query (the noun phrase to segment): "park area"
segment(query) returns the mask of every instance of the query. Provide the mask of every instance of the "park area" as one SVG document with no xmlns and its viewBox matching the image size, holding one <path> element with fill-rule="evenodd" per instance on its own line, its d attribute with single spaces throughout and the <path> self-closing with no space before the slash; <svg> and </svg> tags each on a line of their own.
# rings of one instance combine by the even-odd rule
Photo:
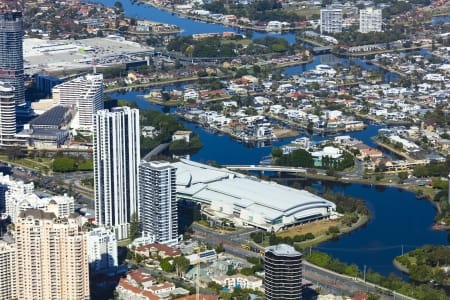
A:
<svg viewBox="0 0 450 300">
<path fill-rule="evenodd" d="M 292 238 L 298 235 L 304 235 L 308 233 L 312 233 L 317 237 L 321 235 L 326 234 L 329 228 L 333 226 L 339 227 L 341 224 L 340 220 L 319 220 L 313 222 L 295 226 L 291 227 L 284 231 L 278 234 L 278 236 L 283 237 L 290 237 Z"/>
</svg>

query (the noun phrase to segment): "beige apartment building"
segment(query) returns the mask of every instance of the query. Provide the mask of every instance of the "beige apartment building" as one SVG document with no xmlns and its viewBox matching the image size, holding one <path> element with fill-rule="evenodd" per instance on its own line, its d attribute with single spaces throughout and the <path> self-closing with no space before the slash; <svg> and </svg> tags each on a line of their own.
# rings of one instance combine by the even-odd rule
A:
<svg viewBox="0 0 450 300">
<path fill-rule="evenodd" d="M 0 299 L 14 299 L 16 296 L 15 273 L 15 248 L 14 244 L 9 244 L 5 242 L 0 240 Z"/>
<path fill-rule="evenodd" d="M 16 279 L 17 299 L 22 300 L 32 299 L 37 300 L 76 300 L 89 299 L 89 276 L 87 242 L 86 235 L 80 229 L 77 216 L 73 214 L 66 218 L 57 218 L 54 213 L 33 209 L 29 209 L 20 213 L 15 226 L 16 250 Z"/>
</svg>

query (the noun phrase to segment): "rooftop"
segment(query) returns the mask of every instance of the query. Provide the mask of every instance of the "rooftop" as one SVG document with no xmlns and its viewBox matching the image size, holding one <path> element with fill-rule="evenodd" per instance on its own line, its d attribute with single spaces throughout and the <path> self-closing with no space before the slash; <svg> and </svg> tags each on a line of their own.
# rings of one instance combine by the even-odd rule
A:
<svg viewBox="0 0 450 300">
<path fill-rule="evenodd" d="M 150 244 L 142 246 L 136 248 L 136 251 L 142 252 L 143 251 L 150 251 L 154 250 L 161 251 L 165 252 L 165 255 L 174 257 L 175 256 L 181 255 L 181 251 L 178 249 L 173 248 L 164 244 L 152 243 L 154 244 Z"/>
<path fill-rule="evenodd" d="M 142 283 L 156 280 L 149 274 L 137 269 L 138 270 L 134 270 L 127 274 L 137 283 Z"/>
<path fill-rule="evenodd" d="M 31 121 L 30 124 L 32 126 L 40 126 L 44 125 L 51 126 L 58 126 L 65 122 L 66 113 L 69 111 L 69 107 L 61 106 L 62 105 L 57 105 Z"/>
<path fill-rule="evenodd" d="M 56 216 L 54 213 L 46 212 L 43 211 L 38 209 L 27 209 L 27 210 L 22 212 L 19 214 L 19 218 L 26 218 L 31 216 L 32 217 L 35 219 L 43 219 L 52 220 L 56 218 Z"/>
<path fill-rule="evenodd" d="M 214 295 L 199 294 L 199 300 L 218 300 L 219 298 L 218 296 Z M 194 295 L 185 296 L 178 298 L 175 299 L 177 300 L 196 300 L 197 298 L 197 294 L 192 294 Z"/>
<path fill-rule="evenodd" d="M 226 169 L 221 169 L 198 163 L 187 160 L 182 160 L 173 164 L 177 169 L 177 193 L 200 202 L 210 204 L 214 202 L 232 206 L 239 210 L 244 209 L 248 210 L 263 216 L 269 222 L 281 217 L 295 216 L 298 220 L 314 213 L 316 208 L 323 207 L 330 207 L 334 208 L 335 204 L 309 192 L 288 187 L 271 182 L 263 181 L 255 178 L 232 172 Z M 274 201 L 274 199 L 283 199 L 283 201 Z"/>
<path fill-rule="evenodd" d="M 297 256 L 301 256 L 301 253 L 295 250 L 295 248 L 289 245 L 285 244 L 277 244 L 279 245 L 270 246 L 265 249 L 265 252 L 271 252 L 275 255 L 280 256 L 288 256 L 292 257 Z"/>
</svg>

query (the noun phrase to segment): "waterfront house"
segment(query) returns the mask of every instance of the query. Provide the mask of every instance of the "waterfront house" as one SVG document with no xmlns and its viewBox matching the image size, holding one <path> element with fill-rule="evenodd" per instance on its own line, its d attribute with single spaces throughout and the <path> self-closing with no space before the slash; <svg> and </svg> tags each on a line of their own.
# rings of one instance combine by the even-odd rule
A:
<svg viewBox="0 0 450 300">
<path fill-rule="evenodd" d="M 343 156 L 342 155 L 342 150 L 338 148 L 331 146 L 325 146 L 323 149 L 316 151 L 311 152 L 312 157 L 314 161 L 314 166 L 319 167 L 323 166 L 322 165 L 322 160 L 324 156 L 334 159 L 338 159 Z"/>
<path fill-rule="evenodd" d="M 193 100 L 198 100 L 199 98 L 199 93 L 196 91 L 192 89 L 188 89 L 184 91 L 184 95 L 183 96 L 184 101 Z"/>
<path fill-rule="evenodd" d="M 172 136 L 172 141 L 180 140 L 184 140 L 187 143 L 191 142 L 190 141 L 190 137 L 192 133 L 192 131 L 185 131 L 177 130 Z"/>
</svg>

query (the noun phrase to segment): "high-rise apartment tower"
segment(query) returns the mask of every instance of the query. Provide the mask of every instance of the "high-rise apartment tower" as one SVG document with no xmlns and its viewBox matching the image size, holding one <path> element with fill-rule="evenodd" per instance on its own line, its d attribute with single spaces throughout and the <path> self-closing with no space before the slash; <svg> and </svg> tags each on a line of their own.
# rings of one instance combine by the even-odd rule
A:
<svg viewBox="0 0 450 300">
<path fill-rule="evenodd" d="M 178 212 L 176 194 L 176 168 L 169 163 L 164 161 L 153 161 L 149 162 L 143 161 L 139 167 L 139 188 L 140 218 L 143 236 L 147 235 L 154 236 L 157 242 L 166 244 L 175 245 L 178 241 Z"/>
<path fill-rule="evenodd" d="M 286 300 L 302 300 L 302 255 L 291 246 L 284 244 L 279 244 L 279 245 L 267 247 L 265 251 L 264 261 L 265 277 L 265 292 L 267 300 L 277 300 L 281 299 Z"/>
<path fill-rule="evenodd" d="M 67 218 L 57 218 L 55 214 L 35 209 L 30 209 L 20 213 L 15 225 L 16 253 L 16 279 L 17 299 L 49 300 L 66 299 L 89 299 L 89 275 L 87 244 L 86 235 L 80 230 L 78 217 L 72 215 Z"/>
<path fill-rule="evenodd" d="M 139 213 L 138 192 L 138 169 L 140 158 L 139 110 L 126 107 L 117 107 L 110 110 L 99 110 L 94 118 L 94 140 L 93 144 L 95 205 L 96 222 L 104 226 L 114 228 L 118 240 L 127 239 L 131 215 Z"/>
<path fill-rule="evenodd" d="M 104 109 L 103 74 L 88 74 L 88 75 L 76 78 L 53 87 L 52 91 L 53 99 L 59 104 L 73 107 L 78 112 L 74 120 L 78 122 L 71 125 L 81 129 L 92 130 L 93 118 L 97 111 Z"/>
<path fill-rule="evenodd" d="M 16 104 L 14 94 L 14 87 L 8 83 L 0 81 L 0 145 L 5 145 L 10 144 L 14 142 L 14 136 L 16 132 Z"/>
<path fill-rule="evenodd" d="M 10 84 L 14 87 L 14 99 L 17 106 L 25 105 L 24 71 L 23 54 L 23 35 L 22 12 L 5 10 L 0 12 L 0 81 L 6 82 Z"/>
<path fill-rule="evenodd" d="M 15 252 L 16 252 L 14 244 L 9 244 L 1 240 L 0 241 L 0 299 L 16 299 L 16 281 L 15 277 L 16 273 L 15 265 Z"/>
<path fill-rule="evenodd" d="M 320 12 L 320 29 L 321 33 L 325 33 L 326 32 L 331 33 L 338 32 L 342 32 L 343 24 L 343 20 L 342 9 L 327 8 L 325 9 L 321 9 Z"/>
<path fill-rule="evenodd" d="M 375 32 L 381 32 L 382 30 L 382 10 L 380 9 L 376 9 L 372 7 L 364 9 L 360 9 L 360 32 L 364 33 Z"/>
</svg>

